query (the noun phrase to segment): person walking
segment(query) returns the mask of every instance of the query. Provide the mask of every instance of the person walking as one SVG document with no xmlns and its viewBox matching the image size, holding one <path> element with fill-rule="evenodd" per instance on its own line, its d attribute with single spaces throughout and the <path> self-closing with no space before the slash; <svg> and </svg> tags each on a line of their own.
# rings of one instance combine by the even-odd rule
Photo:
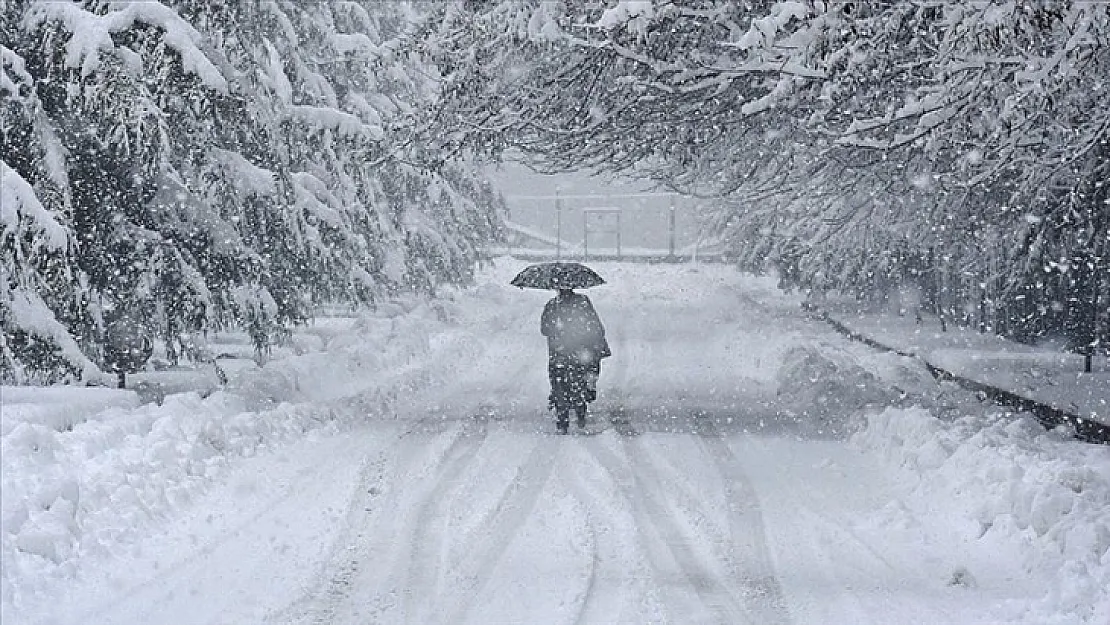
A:
<svg viewBox="0 0 1110 625">
<path fill-rule="evenodd" d="M 555 409 L 557 431 L 561 434 L 569 433 L 569 411 L 575 411 L 579 429 L 586 426 L 587 404 L 596 400 L 601 360 L 611 355 L 601 320 L 588 297 L 569 288 L 559 288 L 556 296 L 547 302 L 541 316 L 540 329 L 548 344 L 548 369 L 550 385 L 549 406 Z"/>
</svg>

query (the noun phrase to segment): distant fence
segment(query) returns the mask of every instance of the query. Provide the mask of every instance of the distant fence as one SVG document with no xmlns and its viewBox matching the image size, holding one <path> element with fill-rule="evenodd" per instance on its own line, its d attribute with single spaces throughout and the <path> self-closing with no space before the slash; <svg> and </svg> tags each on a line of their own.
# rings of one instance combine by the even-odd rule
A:
<svg viewBox="0 0 1110 625">
<path fill-rule="evenodd" d="M 614 193 L 589 193 L 581 194 L 557 192 L 545 195 L 505 195 L 507 209 L 506 226 L 518 234 L 529 233 L 531 241 L 521 241 L 515 246 L 536 249 L 554 248 L 557 255 L 623 257 L 627 250 L 649 250 L 669 256 L 693 255 L 688 250 L 706 239 L 702 230 L 701 207 L 696 199 L 669 192 Z M 659 256 L 655 253 L 638 255 Z M 535 245 L 543 240 L 544 245 Z"/>
<path fill-rule="evenodd" d="M 701 262 L 708 263 L 729 263 L 735 260 L 731 255 L 714 252 L 697 254 L 689 253 L 670 254 L 665 250 L 624 250 L 619 254 L 614 250 L 603 250 L 591 251 L 587 254 L 565 252 L 558 254 L 552 250 L 530 249 L 515 247 L 493 247 L 486 250 L 488 256 L 507 256 L 532 262 L 541 262 L 558 260 L 588 262 L 619 262 L 652 264 Z"/>
<path fill-rule="evenodd" d="M 615 240 L 608 245 L 591 244 L 586 236 L 580 241 L 567 240 L 539 229 L 506 220 L 503 225 L 507 233 L 505 245 L 491 247 L 486 251 L 491 255 L 506 255 L 528 260 L 542 261 L 547 260 L 614 261 L 655 263 L 702 262 L 732 262 L 733 257 L 724 251 L 724 246 L 712 240 L 697 239 L 692 243 L 677 247 L 675 236 L 670 236 L 668 248 L 633 246 L 623 245 L 619 230 Z M 587 216 L 592 212 L 587 209 L 582 212 Z M 616 224 L 621 226 L 621 221 L 617 219 Z"/>
</svg>

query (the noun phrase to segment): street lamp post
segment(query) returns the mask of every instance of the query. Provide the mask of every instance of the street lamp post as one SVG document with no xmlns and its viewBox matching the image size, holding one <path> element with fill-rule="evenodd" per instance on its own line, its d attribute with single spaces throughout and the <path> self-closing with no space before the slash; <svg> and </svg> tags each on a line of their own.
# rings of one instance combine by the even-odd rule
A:
<svg viewBox="0 0 1110 625">
<path fill-rule="evenodd" d="M 676 235 L 676 210 L 674 204 L 671 204 L 669 208 L 669 247 L 669 260 L 674 261 L 675 259 Z"/>
<path fill-rule="evenodd" d="M 556 187 L 555 196 L 555 202 L 557 223 L 556 224 L 556 260 L 561 260 L 561 249 L 562 243 L 561 232 L 562 210 L 562 205 L 560 197 L 560 189 Z"/>
</svg>

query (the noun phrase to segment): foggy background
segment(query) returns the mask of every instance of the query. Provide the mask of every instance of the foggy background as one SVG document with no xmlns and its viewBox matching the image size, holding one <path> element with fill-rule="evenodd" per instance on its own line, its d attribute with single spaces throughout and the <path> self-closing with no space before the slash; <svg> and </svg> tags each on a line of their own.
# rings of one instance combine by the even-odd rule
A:
<svg viewBox="0 0 1110 625">
<path fill-rule="evenodd" d="M 665 251 L 669 249 L 670 223 L 670 207 L 675 209 L 674 225 L 676 250 L 682 250 L 695 245 L 704 234 L 698 219 L 700 204 L 697 199 L 653 189 L 648 184 L 629 178 L 592 175 L 586 172 L 551 175 L 537 173 L 521 163 L 508 161 L 499 165 L 487 167 L 484 171 L 497 191 L 503 194 L 507 210 L 506 221 L 556 237 L 571 245 L 581 246 L 587 230 L 589 249 L 612 251 L 617 247 L 616 216 L 609 214 L 592 214 L 588 222 L 583 219 L 588 209 L 611 208 L 619 209 L 621 246 L 623 250 L 637 249 Z M 524 247 L 543 246 L 538 242 L 531 245 L 525 242 Z"/>
</svg>

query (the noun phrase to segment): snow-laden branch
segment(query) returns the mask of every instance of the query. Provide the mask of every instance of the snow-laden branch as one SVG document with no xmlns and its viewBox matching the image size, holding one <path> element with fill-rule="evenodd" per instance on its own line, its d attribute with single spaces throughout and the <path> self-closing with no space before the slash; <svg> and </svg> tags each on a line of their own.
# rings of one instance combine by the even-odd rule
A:
<svg viewBox="0 0 1110 625">
<path fill-rule="evenodd" d="M 3 239 L 13 238 L 11 245 L 19 245 L 26 232 L 32 232 L 33 239 L 47 249 L 54 251 L 63 251 L 68 247 L 69 239 L 67 231 L 43 205 L 37 196 L 33 187 L 17 172 L 4 161 L 0 161 L 0 224 L 3 228 Z M 7 247 L 10 243 L 0 240 L 0 246 Z"/>
<path fill-rule="evenodd" d="M 228 93 L 228 82 L 218 68 L 201 48 L 203 36 L 173 10 L 157 1 L 148 0 L 140 2 L 111 2 L 109 11 L 102 15 L 89 12 L 76 3 L 68 1 L 40 1 L 32 5 L 25 20 L 27 27 L 36 28 L 52 22 L 60 22 L 71 36 L 66 46 L 66 67 L 79 70 L 82 77 L 87 77 L 99 69 L 101 51 L 117 49 L 111 36 L 133 28 L 137 24 L 147 24 L 162 29 L 164 42 L 179 54 L 185 71 L 196 75 L 206 87 L 222 93 Z"/>
<path fill-rule="evenodd" d="M 19 287 L 4 294 L 8 296 L 6 303 L 9 307 L 12 327 L 42 339 L 60 349 L 64 359 L 77 366 L 82 380 L 105 383 L 109 379 L 94 362 L 84 354 L 66 327 L 59 322 L 51 310 L 37 293 L 28 289 Z M 6 292 L 8 277 L 4 269 L 0 267 L 0 278 L 4 283 L 2 289 Z"/>
<path fill-rule="evenodd" d="M 364 138 L 374 141 L 381 141 L 385 135 L 383 128 L 378 125 L 366 123 L 353 114 L 333 108 L 307 105 L 292 105 L 289 109 L 291 116 L 301 122 L 314 131 L 328 130 L 336 132 L 339 136 Z"/>
</svg>

